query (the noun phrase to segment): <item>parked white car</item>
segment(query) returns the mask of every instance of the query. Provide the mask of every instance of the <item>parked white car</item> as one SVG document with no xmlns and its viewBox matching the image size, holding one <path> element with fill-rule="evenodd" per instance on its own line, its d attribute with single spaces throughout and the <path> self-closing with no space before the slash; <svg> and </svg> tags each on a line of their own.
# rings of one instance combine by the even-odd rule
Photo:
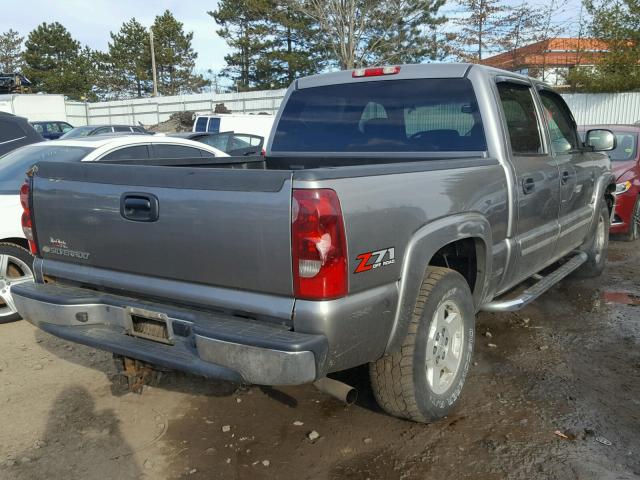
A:
<svg viewBox="0 0 640 480">
<path fill-rule="evenodd" d="M 120 160 L 137 160 L 152 158 L 174 159 L 179 158 L 198 158 L 229 157 L 226 153 L 208 145 L 190 140 L 172 137 L 137 135 L 127 136 L 96 136 L 78 139 L 48 141 L 25 146 L 0 157 L 0 324 L 19 319 L 11 295 L 11 287 L 19 283 L 32 281 L 32 259 L 27 241 L 22 230 L 21 217 L 23 210 L 20 201 L 19 190 L 25 179 L 25 173 L 33 164 L 44 161 L 59 161 L 66 162 Z"/>
</svg>

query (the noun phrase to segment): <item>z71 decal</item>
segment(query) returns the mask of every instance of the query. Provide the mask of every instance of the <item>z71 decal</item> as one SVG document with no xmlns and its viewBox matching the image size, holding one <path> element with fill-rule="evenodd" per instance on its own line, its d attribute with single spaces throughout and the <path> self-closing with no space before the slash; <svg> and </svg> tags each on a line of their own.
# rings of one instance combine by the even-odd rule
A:
<svg viewBox="0 0 640 480">
<path fill-rule="evenodd" d="M 390 265 L 395 263 L 395 248 L 392 247 L 376 251 L 359 254 L 356 258 L 360 262 L 354 272 L 355 273 L 360 273 L 384 266 Z"/>
</svg>

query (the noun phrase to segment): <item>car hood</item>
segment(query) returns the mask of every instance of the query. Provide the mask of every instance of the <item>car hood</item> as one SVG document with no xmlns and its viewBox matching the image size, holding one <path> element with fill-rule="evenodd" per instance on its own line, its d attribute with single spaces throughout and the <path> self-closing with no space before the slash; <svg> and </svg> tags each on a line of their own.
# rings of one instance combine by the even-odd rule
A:
<svg viewBox="0 0 640 480">
<path fill-rule="evenodd" d="M 617 180 L 624 174 L 636 166 L 636 162 L 632 160 L 633 161 L 619 161 L 611 162 L 612 170 Z"/>
</svg>

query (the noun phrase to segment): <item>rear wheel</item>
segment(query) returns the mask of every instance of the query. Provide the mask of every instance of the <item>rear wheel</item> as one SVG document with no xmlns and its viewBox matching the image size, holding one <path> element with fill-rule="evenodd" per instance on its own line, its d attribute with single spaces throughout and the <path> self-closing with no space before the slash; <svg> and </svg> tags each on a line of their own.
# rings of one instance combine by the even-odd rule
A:
<svg viewBox="0 0 640 480">
<path fill-rule="evenodd" d="M 426 423 L 446 416 L 457 402 L 466 378 L 472 355 L 474 340 L 475 313 L 470 289 L 464 277 L 451 269 L 429 266 L 425 274 L 406 337 L 399 350 L 370 364 L 370 376 L 375 397 L 381 407 L 389 414 L 419 422 Z"/>
<path fill-rule="evenodd" d="M 12 287 L 21 283 L 33 281 L 33 275 L 32 271 L 33 257 L 27 250 L 17 245 L 9 243 L 0 243 L 0 323 L 6 323 L 18 320 L 21 318 L 15 307 L 11 293 Z"/>
<path fill-rule="evenodd" d="M 620 238 L 625 241 L 634 241 L 640 237 L 640 195 L 636 199 L 629 223 L 629 229 L 627 233 L 621 235 Z"/>
</svg>

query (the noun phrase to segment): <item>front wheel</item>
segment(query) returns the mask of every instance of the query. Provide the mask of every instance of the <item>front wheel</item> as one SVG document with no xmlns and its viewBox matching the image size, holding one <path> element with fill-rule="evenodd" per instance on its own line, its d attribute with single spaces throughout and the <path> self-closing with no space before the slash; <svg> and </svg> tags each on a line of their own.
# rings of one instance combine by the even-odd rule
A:
<svg viewBox="0 0 640 480">
<path fill-rule="evenodd" d="M 379 405 L 389 414 L 419 422 L 426 423 L 446 416 L 457 402 L 468 372 L 474 345 L 475 314 L 471 292 L 465 278 L 455 271 L 446 268 L 429 266 L 426 271 L 405 339 L 400 349 L 370 364 L 370 374 L 373 391 Z"/>
<path fill-rule="evenodd" d="M 17 245 L 9 243 L 0 243 L 0 324 L 15 321 L 21 318 L 16 309 L 11 292 L 12 287 L 21 283 L 33 281 L 33 275 L 32 271 L 33 257 L 27 250 Z"/>
<path fill-rule="evenodd" d="M 609 241 L 610 216 L 608 207 L 604 202 L 600 209 L 598 216 L 597 224 L 592 238 L 583 246 L 582 251 L 586 253 L 588 257 L 587 260 L 576 272 L 579 276 L 589 278 L 601 275 L 605 267 L 607 257 Z"/>
</svg>

